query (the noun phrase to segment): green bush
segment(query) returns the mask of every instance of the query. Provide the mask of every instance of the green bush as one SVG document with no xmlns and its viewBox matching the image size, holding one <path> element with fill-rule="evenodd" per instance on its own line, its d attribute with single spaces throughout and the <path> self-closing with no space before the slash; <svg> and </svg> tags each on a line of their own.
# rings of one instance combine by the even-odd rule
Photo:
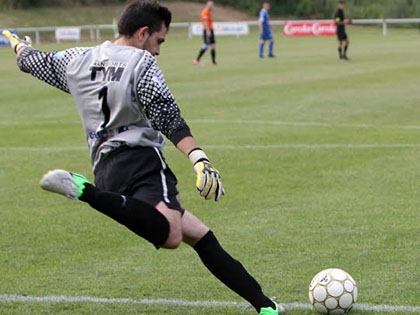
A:
<svg viewBox="0 0 420 315">
<path fill-rule="evenodd" d="M 420 16 L 420 0 L 347 0 L 346 14 L 354 18 L 407 18 Z M 337 0 L 268 0 L 272 5 L 271 14 L 276 17 L 293 18 L 331 18 L 337 6 Z M 216 0 L 216 4 L 228 5 L 237 8 L 246 12 L 255 17 L 262 6 L 263 0 Z M 200 2 L 204 3 L 208 0 L 195 0 L 195 2 Z"/>
</svg>

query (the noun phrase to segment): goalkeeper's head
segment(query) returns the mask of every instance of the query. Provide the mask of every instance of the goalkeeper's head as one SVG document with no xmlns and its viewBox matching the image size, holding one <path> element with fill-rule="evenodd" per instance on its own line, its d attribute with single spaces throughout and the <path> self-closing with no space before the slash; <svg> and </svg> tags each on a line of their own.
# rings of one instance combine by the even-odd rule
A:
<svg viewBox="0 0 420 315">
<path fill-rule="evenodd" d="M 156 0 L 130 0 L 127 4 L 120 17 L 118 24 L 118 28 L 119 36 L 130 42 L 132 46 L 147 50 L 154 55 L 159 55 L 160 46 L 164 41 L 171 22 L 172 15 L 168 8 L 161 6 Z"/>
<path fill-rule="evenodd" d="M 345 1 L 344 0 L 340 0 L 339 2 L 338 0 L 338 7 L 340 8 L 344 8 L 345 6 Z"/>
</svg>

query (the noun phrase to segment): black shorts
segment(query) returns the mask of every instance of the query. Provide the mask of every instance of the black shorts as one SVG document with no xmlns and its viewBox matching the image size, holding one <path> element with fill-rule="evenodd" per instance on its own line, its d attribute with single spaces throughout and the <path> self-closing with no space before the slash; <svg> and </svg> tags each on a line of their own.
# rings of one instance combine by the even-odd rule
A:
<svg viewBox="0 0 420 315">
<path fill-rule="evenodd" d="M 150 147 L 133 147 L 123 146 L 116 150 L 98 164 L 95 170 L 95 184 L 100 190 L 115 192 L 141 200 L 155 206 L 162 201 L 171 209 L 177 210 L 183 214 L 185 210 L 181 206 L 179 202 L 179 193 L 176 187 L 177 179 L 166 163 L 159 149 Z"/>
<path fill-rule="evenodd" d="M 215 41 L 214 31 L 212 30 L 210 30 L 210 36 L 207 36 L 207 34 L 206 30 L 203 30 L 203 38 L 204 44 L 209 45 L 209 44 L 213 44 L 217 43 Z"/>
<path fill-rule="evenodd" d="M 348 37 L 345 31 L 346 30 L 337 30 L 337 37 L 339 41 L 343 41 L 347 39 Z"/>
</svg>

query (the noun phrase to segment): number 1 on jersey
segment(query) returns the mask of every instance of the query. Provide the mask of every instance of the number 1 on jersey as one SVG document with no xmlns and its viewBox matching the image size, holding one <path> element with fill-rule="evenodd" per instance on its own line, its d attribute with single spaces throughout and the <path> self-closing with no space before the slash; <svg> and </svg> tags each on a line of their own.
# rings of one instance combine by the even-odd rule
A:
<svg viewBox="0 0 420 315">
<path fill-rule="evenodd" d="M 101 128 L 105 128 L 108 123 L 110 119 L 110 109 L 108 105 L 107 98 L 108 88 L 109 87 L 105 86 L 99 91 L 99 95 L 98 99 L 101 100 L 102 100 L 102 111 L 104 115 L 104 121 L 101 126 Z"/>
</svg>

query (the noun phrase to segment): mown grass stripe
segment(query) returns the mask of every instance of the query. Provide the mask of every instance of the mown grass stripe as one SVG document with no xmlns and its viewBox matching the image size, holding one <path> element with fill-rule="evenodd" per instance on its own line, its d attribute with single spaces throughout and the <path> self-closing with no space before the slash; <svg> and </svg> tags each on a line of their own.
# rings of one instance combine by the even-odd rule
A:
<svg viewBox="0 0 420 315">
<path fill-rule="evenodd" d="M 391 148 L 420 148 L 420 143 L 416 144 L 411 143 L 403 144 L 398 144 L 296 144 L 262 145 L 202 145 L 203 148 L 210 149 L 227 149 L 231 150 L 252 149 L 326 149 L 358 149 Z M 0 147 L 0 151 L 32 151 L 36 152 L 63 151 L 73 151 L 88 150 L 87 146 L 70 146 L 68 147 Z M 173 146 L 169 145 L 165 149 L 175 149 Z"/>
<path fill-rule="evenodd" d="M 235 120 L 213 119 L 187 119 L 187 122 L 192 123 L 224 124 L 245 124 L 268 125 L 286 126 L 303 127 L 325 127 L 348 128 L 375 128 L 398 129 L 420 129 L 420 125 L 386 125 L 364 124 L 337 123 L 317 122 L 280 121 L 260 120 Z M 16 122 L 10 121 L 0 121 L 0 126 L 31 126 L 54 125 L 77 125 L 81 124 L 80 121 L 63 121 L 51 120 L 49 121 L 42 121 L 38 122 L 30 121 L 20 121 Z"/>
</svg>

